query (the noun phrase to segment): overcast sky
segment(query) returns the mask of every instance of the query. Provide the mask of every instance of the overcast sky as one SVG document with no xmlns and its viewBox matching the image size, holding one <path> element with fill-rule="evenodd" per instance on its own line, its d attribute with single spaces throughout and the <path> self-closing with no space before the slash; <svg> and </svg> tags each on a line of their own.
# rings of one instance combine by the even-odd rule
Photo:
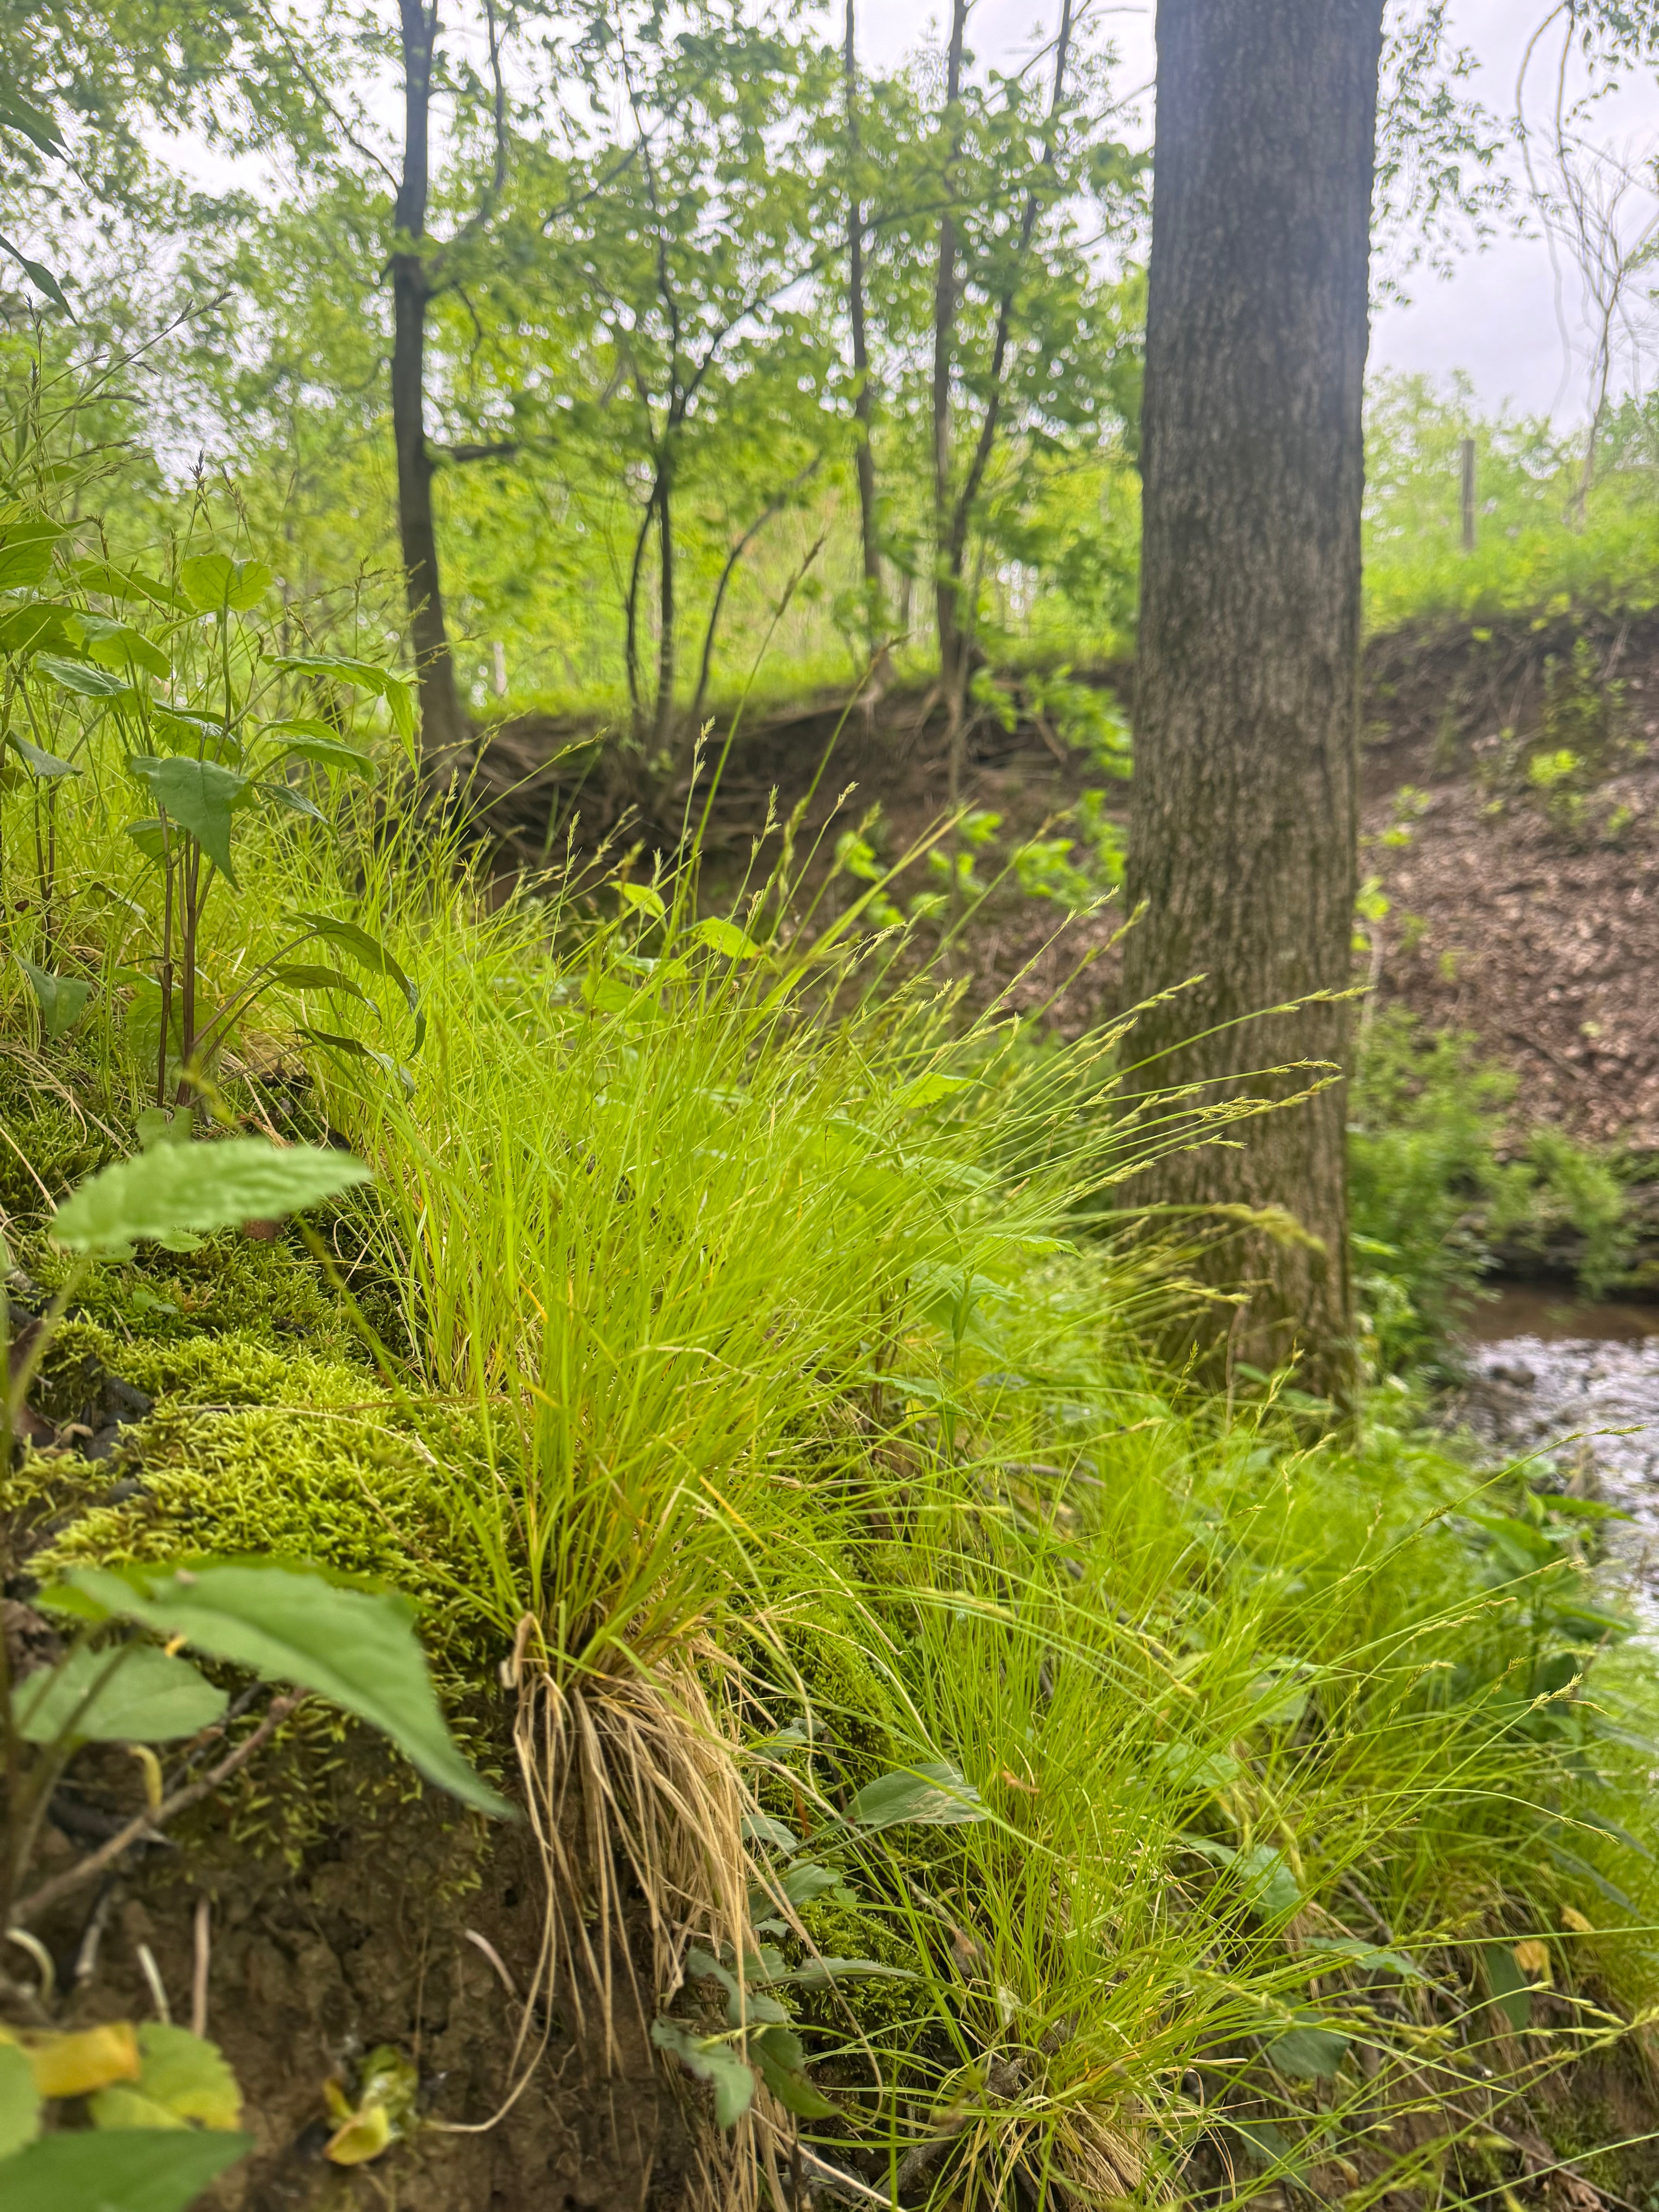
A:
<svg viewBox="0 0 1659 2212">
<path fill-rule="evenodd" d="M 1373 337 L 1373 362 L 1385 368 L 1425 372 L 1442 380 L 1460 369 L 1470 374 L 1482 404 L 1493 410 L 1507 400 L 1525 413 L 1582 413 L 1585 369 L 1565 357 L 1561 320 L 1573 342 L 1583 341 L 1577 283 L 1568 273 L 1559 285 L 1544 240 L 1505 234 L 1479 252 L 1462 256 L 1449 281 L 1419 270 L 1411 282 L 1411 304 L 1384 307 Z M 1481 58 L 1475 88 L 1489 107 L 1506 119 L 1513 112 L 1516 71 L 1527 41 L 1549 9 L 1549 0 L 1453 0 L 1454 34 Z M 945 11 L 939 0 L 861 0 L 860 41 L 872 63 L 890 63 L 917 45 Z M 1028 45 L 1035 25 L 1055 19 L 1055 0 L 975 0 L 969 37 L 983 61 L 1006 58 Z M 1153 73 L 1152 0 L 1104 0 L 1124 61 L 1125 89 L 1151 79 Z M 1659 141 L 1659 86 L 1650 81 L 1628 89 L 1606 108 L 1597 128 L 1621 147 L 1643 139 Z"/>
</svg>

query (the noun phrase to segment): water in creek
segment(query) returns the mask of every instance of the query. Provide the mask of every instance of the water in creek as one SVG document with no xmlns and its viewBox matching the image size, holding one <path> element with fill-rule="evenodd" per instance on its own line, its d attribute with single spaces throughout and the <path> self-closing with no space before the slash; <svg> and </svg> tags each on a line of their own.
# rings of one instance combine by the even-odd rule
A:
<svg viewBox="0 0 1659 2212">
<path fill-rule="evenodd" d="M 1632 1516 L 1629 1522 L 1608 1524 L 1608 1553 L 1615 1577 L 1636 1599 L 1649 1636 L 1659 1636 L 1659 1305 L 1575 1303 L 1547 1287 L 1510 1284 L 1470 1317 L 1469 1386 L 1458 1412 L 1495 1454 L 1508 1458 L 1549 1453 L 1560 1477 Z"/>
</svg>

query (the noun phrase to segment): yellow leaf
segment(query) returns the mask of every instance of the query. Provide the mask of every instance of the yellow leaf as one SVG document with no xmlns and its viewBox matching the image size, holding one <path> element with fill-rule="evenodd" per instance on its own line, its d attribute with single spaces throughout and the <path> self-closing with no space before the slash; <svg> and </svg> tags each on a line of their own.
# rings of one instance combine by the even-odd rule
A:
<svg viewBox="0 0 1659 2212">
<path fill-rule="evenodd" d="M 363 2106 L 338 2129 L 325 2148 L 325 2157 L 337 2165 L 349 2166 L 368 2162 L 381 2154 L 393 2140 L 391 2120 L 385 2106 L 373 2104 Z"/>
<path fill-rule="evenodd" d="M 1595 1932 L 1594 1924 L 1579 1911 L 1570 1905 L 1563 1905 L 1561 1911 L 1561 1919 L 1563 1927 L 1573 1933 L 1588 1934 Z"/>
<path fill-rule="evenodd" d="M 1513 1955 L 1516 1966 L 1531 1979 L 1547 1982 L 1552 1978 L 1551 1960 L 1548 1947 L 1543 1942 L 1534 1939 L 1527 1939 L 1513 1946 Z"/>
<path fill-rule="evenodd" d="M 55 2037 L 32 2048 L 30 2055 L 36 2086 L 43 2096 L 58 2098 L 88 2094 L 116 2082 L 137 2081 L 142 2072 L 142 2063 L 137 2036 L 131 2022 L 115 2022 L 80 2033 Z"/>
<path fill-rule="evenodd" d="M 185 2130 L 190 2123 L 133 2085 L 117 2083 L 100 2090 L 90 2100 L 89 2112 L 94 2128 L 104 2130 Z"/>
</svg>

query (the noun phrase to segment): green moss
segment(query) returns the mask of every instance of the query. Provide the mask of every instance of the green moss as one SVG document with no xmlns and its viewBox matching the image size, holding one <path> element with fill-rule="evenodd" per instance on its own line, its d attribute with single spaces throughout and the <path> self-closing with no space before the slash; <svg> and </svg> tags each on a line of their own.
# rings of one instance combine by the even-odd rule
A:
<svg viewBox="0 0 1659 2212">
<path fill-rule="evenodd" d="M 397 1585 L 422 1607 L 423 1639 L 443 1672 L 462 1679 L 485 1672 L 497 1654 L 468 1591 L 486 1583 L 465 1506 L 489 1479 L 477 1423 L 447 1407 L 407 1405 L 361 1367 L 240 1335 L 125 1345 L 84 1322 L 66 1332 L 66 1358 L 99 1357 L 157 1400 L 153 1413 L 132 1429 L 113 1461 L 95 1472 L 102 1495 L 122 1476 L 137 1477 L 141 1487 L 118 1503 L 86 1504 L 31 1563 L 38 1577 L 78 1561 L 109 1564 L 197 1553 L 298 1557 Z"/>
</svg>

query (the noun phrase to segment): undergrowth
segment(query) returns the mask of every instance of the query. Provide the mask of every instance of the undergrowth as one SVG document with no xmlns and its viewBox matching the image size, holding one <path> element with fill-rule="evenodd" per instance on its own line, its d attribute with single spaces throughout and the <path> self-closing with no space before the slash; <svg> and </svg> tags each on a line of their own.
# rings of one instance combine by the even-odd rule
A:
<svg viewBox="0 0 1659 2212">
<path fill-rule="evenodd" d="M 1179 1255 L 1072 1234 L 1146 1155 L 1199 1133 L 1180 1109 L 1132 1125 L 1116 1109 L 1115 1032 L 1028 1054 L 1013 1024 L 963 1024 L 953 991 L 925 967 L 902 983 L 866 896 L 827 932 L 791 933 L 787 878 L 704 916 L 696 873 L 554 872 L 502 899 L 404 801 L 363 799 L 242 823 L 235 906 L 210 878 L 200 909 L 204 1001 L 227 1005 L 297 911 L 341 916 L 392 963 L 394 1024 L 363 992 L 301 979 L 302 1030 L 254 1006 L 197 1085 L 202 1118 L 342 1136 L 377 1173 L 307 1244 L 228 1239 L 112 1263 L 90 1278 L 79 1346 L 156 1395 L 132 1437 L 137 1489 L 112 1497 L 65 1458 L 46 1473 L 88 1489 L 56 1552 L 113 1559 L 201 1544 L 283 1550 L 405 1583 L 421 1597 L 452 1688 L 497 1698 L 498 1749 L 537 1814 L 553 1901 L 530 1994 L 588 2006 L 600 2049 L 628 1991 L 611 1973 L 630 1899 L 648 1924 L 645 1999 L 707 2126 L 715 2203 L 781 2202 L 794 2160 L 832 2168 L 879 2202 L 940 2207 L 1249 2203 L 1293 2181 L 1349 2207 L 1475 2206 L 1522 2180 L 1518 2141 L 1574 2066 L 1637 2066 L 1659 2002 L 1651 1771 L 1659 1690 L 1595 1577 L 1595 1510 L 1511 1476 L 1478 1474 L 1382 1400 L 1348 1430 L 1316 1429 L 1305 1402 L 1198 1397 L 1146 1360 L 1147 1322 L 1180 1310 Z M 46 1104 L 9 1095 L 5 1234 L 27 1271 L 49 1282 L 46 1206 L 100 1158 L 132 1146 L 158 1040 L 146 987 L 158 878 L 111 801 L 118 751 L 71 685 L 55 703 L 100 773 L 54 782 L 51 938 L 63 976 L 90 987 L 63 1024 L 16 961 L 0 986 L 11 1064 Z M 1519 1187 L 1490 1147 L 1495 1099 L 1455 1046 L 1431 1048 L 1427 1082 L 1403 1032 L 1382 1026 L 1365 1098 L 1395 1086 L 1390 1135 L 1356 1143 L 1369 1222 L 1412 1301 L 1402 1345 L 1466 1285 L 1457 1226 L 1428 1202 L 1465 1174 L 1495 1203 Z M 0 795 L 14 951 L 45 927 L 27 839 L 38 782 Z M 40 1454 L 8 1482 L 8 1515 L 29 1513 Z M 395 777 L 398 748 L 383 725 L 357 734 Z M 1541 1155 L 1528 1187 L 1579 1204 Z"/>
</svg>

